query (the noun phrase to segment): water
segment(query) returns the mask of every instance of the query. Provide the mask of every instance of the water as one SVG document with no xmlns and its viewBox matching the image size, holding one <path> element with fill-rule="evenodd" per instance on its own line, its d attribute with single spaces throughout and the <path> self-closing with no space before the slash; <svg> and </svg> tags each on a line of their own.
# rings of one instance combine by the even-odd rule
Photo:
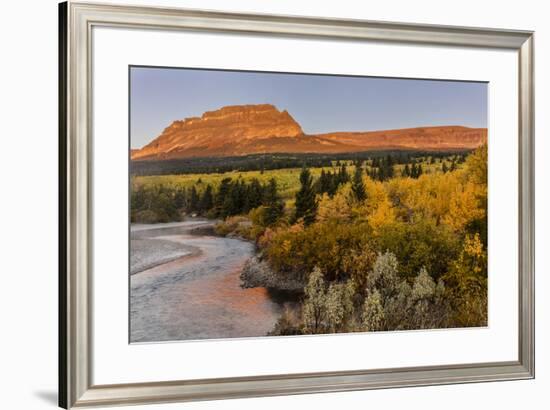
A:
<svg viewBox="0 0 550 410">
<path fill-rule="evenodd" d="M 180 223 L 156 225 L 133 225 L 131 231 L 131 246 L 130 311 L 130 342 L 172 341 L 196 339 L 264 336 L 272 329 L 282 310 L 281 304 L 273 301 L 265 288 L 241 289 L 239 276 L 245 262 L 254 252 L 252 244 L 238 239 L 217 237 L 206 234 L 197 235 L 190 232 L 195 228 L 209 228 L 213 223 L 206 221 L 189 221 Z"/>
</svg>

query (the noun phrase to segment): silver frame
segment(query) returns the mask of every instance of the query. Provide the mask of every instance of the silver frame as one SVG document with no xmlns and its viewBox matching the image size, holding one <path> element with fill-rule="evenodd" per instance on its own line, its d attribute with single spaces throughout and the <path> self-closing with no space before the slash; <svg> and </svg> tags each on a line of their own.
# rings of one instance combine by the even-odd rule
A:
<svg viewBox="0 0 550 410">
<path fill-rule="evenodd" d="M 111 405 L 168 402 L 359 390 L 367 389 L 522 379 L 534 378 L 534 129 L 533 32 L 348 20 L 226 13 L 206 11 L 67 2 L 60 5 L 60 67 L 60 226 L 59 405 L 64 408 Z M 519 68 L 518 86 L 519 90 L 519 267 L 519 326 L 518 357 L 516 361 L 491 363 L 297 374 L 107 385 L 92 385 L 91 315 L 92 249 L 91 169 L 92 165 L 91 136 L 91 98 L 92 94 L 91 71 L 92 28 L 101 26 L 144 29 L 187 30 L 365 41 L 375 41 L 453 46 L 509 49 L 518 52 Z"/>
</svg>

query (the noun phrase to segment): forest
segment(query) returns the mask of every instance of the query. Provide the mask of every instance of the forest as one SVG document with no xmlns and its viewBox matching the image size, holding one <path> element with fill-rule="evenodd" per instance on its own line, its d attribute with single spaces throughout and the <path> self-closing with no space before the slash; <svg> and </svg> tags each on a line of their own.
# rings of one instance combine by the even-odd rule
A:
<svg viewBox="0 0 550 410">
<path fill-rule="evenodd" d="M 241 276 L 244 287 L 259 286 L 293 292 L 298 295 L 297 302 L 288 304 L 271 334 L 284 335 L 487 326 L 487 145 L 472 152 L 368 155 L 351 158 L 317 158 L 315 162 L 288 162 L 287 167 L 250 165 L 250 169 L 235 167 L 223 171 L 173 175 L 132 175 L 131 180 L 131 223 L 150 223 L 177 221 L 188 216 L 200 216 L 220 220 L 216 228 L 217 234 L 235 236 L 254 242 L 257 256 L 248 261 Z"/>
<path fill-rule="evenodd" d="M 373 151 L 328 154 L 304 153 L 285 153 L 253 154 L 238 156 L 210 157 L 195 157 L 175 159 L 149 160 L 143 160 L 131 161 L 130 166 L 132 175 L 168 175 L 224 173 L 234 171 L 240 172 L 300 168 L 305 165 L 310 168 L 325 167 L 331 167 L 336 161 L 369 161 L 390 155 L 397 164 L 403 164 L 411 161 L 411 158 L 428 156 L 434 160 L 441 159 L 450 154 L 446 152 L 437 152 L 393 150 Z M 469 152 L 465 150 L 459 150 L 452 153 L 459 156 L 463 156 Z"/>
</svg>

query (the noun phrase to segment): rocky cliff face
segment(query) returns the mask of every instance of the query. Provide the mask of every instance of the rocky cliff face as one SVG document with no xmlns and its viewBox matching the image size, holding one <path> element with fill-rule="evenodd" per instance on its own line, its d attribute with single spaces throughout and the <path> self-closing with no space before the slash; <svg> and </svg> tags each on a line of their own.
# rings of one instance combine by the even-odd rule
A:
<svg viewBox="0 0 550 410">
<path fill-rule="evenodd" d="M 348 132 L 324 134 L 317 136 L 320 138 L 331 141 L 336 141 L 342 144 L 361 146 L 364 150 L 373 149 L 392 149 L 437 150 L 441 151 L 463 149 L 473 149 L 487 142 L 487 129 L 483 128 L 471 128 L 460 126 L 441 126 L 439 127 L 424 127 L 383 131 L 363 132 Z"/>
<path fill-rule="evenodd" d="M 201 116 L 175 121 L 163 131 L 161 135 L 139 150 L 132 150 L 131 155 L 132 160 L 165 159 L 216 156 L 233 156 L 262 153 L 339 153 L 361 151 L 391 149 L 407 149 L 440 151 L 476 148 L 487 141 L 487 128 L 477 129 L 458 126 L 429 127 L 369 132 L 343 132 L 315 135 L 305 135 L 300 126 L 287 111 L 280 111 L 271 104 L 256 105 L 228 106 L 215 111 L 207 112 Z"/>
<path fill-rule="evenodd" d="M 228 106 L 215 111 L 206 112 L 200 117 L 188 118 L 182 121 L 175 121 L 157 138 L 137 152 L 133 153 L 132 158 L 136 159 L 149 157 L 164 158 L 173 158 L 197 155 L 203 152 L 208 156 L 210 151 L 215 155 L 230 154 L 236 152 L 241 148 L 254 144 L 261 144 L 262 140 L 278 138 L 287 139 L 302 136 L 303 132 L 300 126 L 287 111 L 280 111 L 270 104 L 260 105 Z"/>
</svg>

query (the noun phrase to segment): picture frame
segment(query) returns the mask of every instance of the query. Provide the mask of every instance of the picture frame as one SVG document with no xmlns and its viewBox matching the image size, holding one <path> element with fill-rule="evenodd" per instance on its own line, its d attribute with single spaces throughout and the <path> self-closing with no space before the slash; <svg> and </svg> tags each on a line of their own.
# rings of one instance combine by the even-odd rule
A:
<svg viewBox="0 0 550 410">
<path fill-rule="evenodd" d="M 60 3 L 59 10 L 59 299 L 59 405 L 64 408 L 239 398 L 434 385 L 534 378 L 535 358 L 534 335 L 534 76 L 533 69 L 534 47 L 534 32 L 379 22 L 217 12 L 207 11 L 83 3 L 71 2 Z M 513 361 L 317 372 L 112 384 L 94 384 L 93 379 L 94 358 L 92 342 L 93 237 L 92 222 L 94 217 L 92 171 L 94 165 L 92 133 L 93 123 L 92 30 L 97 27 L 224 33 L 363 42 L 429 45 L 508 50 L 516 53 L 519 61 L 518 74 L 518 176 L 519 180 L 518 207 L 518 320 L 517 360 Z"/>
</svg>

